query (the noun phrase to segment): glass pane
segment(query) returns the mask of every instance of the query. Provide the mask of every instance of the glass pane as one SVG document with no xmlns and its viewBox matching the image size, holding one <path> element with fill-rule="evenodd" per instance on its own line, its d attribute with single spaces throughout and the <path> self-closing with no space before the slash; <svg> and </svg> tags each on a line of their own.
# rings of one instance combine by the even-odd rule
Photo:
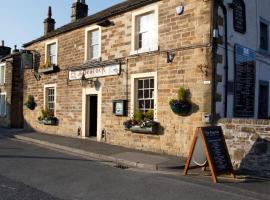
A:
<svg viewBox="0 0 270 200">
<path fill-rule="evenodd" d="M 154 88 L 154 79 L 150 79 L 150 88 Z"/>
<path fill-rule="evenodd" d="M 151 109 L 154 109 L 154 100 L 151 100 Z"/>
<path fill-rule="evenodd" d="M 138 90 L 138 99 L 144 98 L 143 97 L 143 90 Z"/>
<path fill-rule="evenodd" d="M 90 45 L 94 45 L 99 44 L 99 33 L 97 29 L 96 31 L 94 31 L 90 32 Z"/>
<path fill-rule="evenodd" d="M 151 89 L 150 92 L 150 98 L 154 98 L 154 89 Z"/>
<path fill-rule="evenodd" d="M 142 89 L 143 87 L 143 80 L 138 80 L 138 89 Z"/>
<path fill-rule="evenodd" d="M 150 91 L 149 90 L 145 90 L 144 93 L 144 98 L 150 98 Z"/>
<path fill-rule="evenodd" d="M 143 109 L 144 107 L 144 100 L 139 100 L 139 109 Z"/>
<path fill-rule="evenodd" d="M 144 88 L 149 88 L 150 87 L 150 83 L 149 79 L 145 79 L 147 80 L 144 80 Z"/>
<path fill-rule="evenodd" d="M 151 100 L 145 100 L 145 108 L 147 109 L 151 108 Z"/>
</svg>

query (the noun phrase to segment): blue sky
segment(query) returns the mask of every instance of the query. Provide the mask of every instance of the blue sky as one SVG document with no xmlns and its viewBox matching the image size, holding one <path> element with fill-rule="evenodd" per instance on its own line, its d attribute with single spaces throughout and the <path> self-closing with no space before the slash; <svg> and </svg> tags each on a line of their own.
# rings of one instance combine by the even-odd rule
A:
<svg viewBox="0 0 270 200">
<path fill-rule="evenodd" d="M 22 44 L 26 43 L 43 35 L 43 22 L 47 15 L 48 10 L 48 6 L 52 6 L 53 17 L 56 21 L 56 28 L 61 26 L 70 22 L 71 11 L 71 7 L 73 0 L 0 0 L 0 17 L 1 21 L 0 26 L 0 40 L 5 40 L 5 45 L 13 48 L 16 43 L 20 49 Z M 89 7 L 89 15 L 99 11 L 125 0 L 86 0 Z"/>
</svg>

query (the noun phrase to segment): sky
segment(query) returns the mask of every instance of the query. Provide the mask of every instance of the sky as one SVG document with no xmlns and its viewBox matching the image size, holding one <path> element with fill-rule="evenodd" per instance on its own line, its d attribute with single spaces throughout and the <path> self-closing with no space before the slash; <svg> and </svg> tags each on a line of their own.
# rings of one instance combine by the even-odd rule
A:
<svg viewBox="0 0 270 200">
<path fill-rule="evenodd" d="M 5 45 L 13 48 L 16 44 L 20 48 L 24 44 L 43 35 L 44 29 L 43 22 L 47 15 L 49 6 L 52 6 L 52 10 L 53 16 L 56 22 L 56 28 L 65 25 L 71 21 L 71 7 L 73 0 L 0 0 L 0 41 L 3 40 L 5 41 Z M 88 5 L 89 9 L 88 15 L 93 14 L 99 11 L 109 7 L 125 0 L 85 0 Z"/>
</svg>

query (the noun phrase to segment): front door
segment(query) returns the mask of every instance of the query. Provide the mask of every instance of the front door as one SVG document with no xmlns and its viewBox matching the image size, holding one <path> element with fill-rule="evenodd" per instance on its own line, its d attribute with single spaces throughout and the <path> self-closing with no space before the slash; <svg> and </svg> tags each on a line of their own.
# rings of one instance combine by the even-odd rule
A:
<svg viewBox="0 0 270 200">
<path fill-rule="evenodd" d="M 97 137 L 97 119 L 98 115 L 97 114 L 98 100 L 98 96 L 96 95 L 90 95 L 88 99 L 89 99 L 89 120 L 88 118 L 89 122 L 89 137 Z"/>
<path fill-rule="evenodd" d="M 259 99 L 258 114 L 258 118 L 261 119 L 267 119 L 269 118 L 268 113 L 268 103 L 269 89 L 268 82 L 260 81 L 259 90 Z"/>
</svg>

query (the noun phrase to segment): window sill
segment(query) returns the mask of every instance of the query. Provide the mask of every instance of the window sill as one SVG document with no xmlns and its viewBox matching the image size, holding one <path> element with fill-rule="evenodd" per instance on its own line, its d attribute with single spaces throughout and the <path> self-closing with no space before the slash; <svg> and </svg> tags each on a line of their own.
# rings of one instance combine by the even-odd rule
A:
<svg viewBox="0 0 270 200">
<path fill-rule="evenodd" d="M 159 49 L 158 45 L 153 47 L 148 48 L 140 49 L 130 52 L 130 55 L 135 55 L 144 53 L 158 51 Z"/>
<path fill-rule="evenodd" d="M 85 63 L 90 62 L 98 62 L 102 61 L 102 58 L 100 57 L 98 57 L 96 58 L 87 59 L 85 62 Z"/>
</svg>

